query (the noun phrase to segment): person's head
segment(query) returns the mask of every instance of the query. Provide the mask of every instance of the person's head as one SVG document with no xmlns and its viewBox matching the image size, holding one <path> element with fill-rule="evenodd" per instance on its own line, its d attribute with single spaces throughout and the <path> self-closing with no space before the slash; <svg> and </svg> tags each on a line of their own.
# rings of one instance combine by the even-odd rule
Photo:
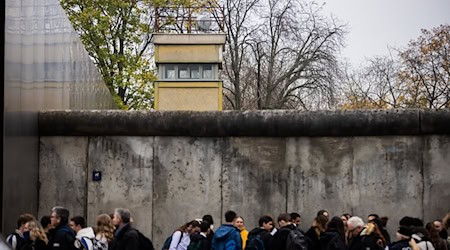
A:
<svg viewBox="0 0 450 250">
<path fill-rule="evenodd" d="M 301 224 L 301 218 L 300 214 L 299 214 L 295 212 L 294 212 L 290 214 L 291 220 L 291 222 L 298 226 Z"/>
<path fill-rule="evenodd" d="M 441 231 L 443 230 L 443 225 L 441 220 L 435 220 L 433 221 L 433 225 L 439 233 Z"/>
<path fill-rule="evenodd" d="M 273 221 L 272 217 L 266 215 L 261 217 L 260 218 L 258 222 L 259 227 L 269 232 L 271 232 L 273 228 Z"/>
<path fill-rule="evenodd" d="M 317 214 L 317 216 L 323 215 L 324 216 L 328 219 L 327 220 L 329 219 L 329 215 L 328 211 L 324 210 L 319 210 Z"/>
<path fill-rule="evenodd" d="M 387 216 L 384 216 L 380 218 L 381 224 L 382 222 L 383 227 L 386 227 L 387 225 L 387 223 L 389 219 Z"/>
<path fill-rule="evenodd" d="M 70 214 L 68 209 L 64 207 L 59 206 L 52 208 L 51 220 L 51 224 L 54 228 L 55 227 L 62 225 L 67 225 L 68 223 L 69 218 Z"/>
<path fill-rule="evenodd" d="M 314 219 L 312 226 L 319 231 L 316 233 L 324 232 L 326 230 L 326 226 L 328 222 L 328 217 L 327 217 L 323 214 L 319 215 Z"/>
<path fill-rule="evenodd" d="M 210 232 L 210 223 L 208 221 L 204 220 L 200 225 L 200 232 L 205 233 L 207 236 Z"/>
<path fill-rule="evenodd" d="M 347 227 L 347 223 L 348 219 L 352 216 L 350 214 L 346 213 L 342 215 L 341 216 L 341 220 L 342 220 L 345 227 Z"/>
<path fill-rule="evenodd" d="M 378 219 L 379 218 L 378 214 L 372 213 L 373 214 L 369 214 L 368 217 L 368 222 L 373 221 L 371 220 Z"/>
<path fill-rule="evenodd" d="M 288 225 L 291 224 L 290 214 L 286 213 L 285 213 L 278 215 L 277 221 L 280 227 L 283 227 Z"/>
<path fill-rule="evenodd" d="M 17 229 L 21 232 L 23 233 L 25 230 L 25 225 L 27 222 L 35 220 L 34 216 L 30 214 L 26 213 L 21 215 L 20 215 L 17 221 Z"/>
<path fill-rule="evenodd" d="M 201 229 L 200 226 L 201 225 L 199 221 L 195 220 L 192 221 L 188 223 L 187 231 L 190 235 L 196 233 L 200 232 Z"/>
<path fill-rule="evenodd" d="M 105 236 L 105 238 L 109 241 L 113 240 L 115 227 L 113 221 L 110 216 L 111 215 L 105 214 L 101 214 L 97 216 L 96 221 L 96 227 L 97 233 L 100 233 Z"/>
<path fill-rule="evenodd" d="M 29 231 L 30 235 L 30 239 L 34 241 L 34 240 L 39 239 L 48 243 L 48 240 L 46 234 L 44 230 L 40 224 L 37 220 L 30 220 L 32 221 L 28 221 L 25 225 L 25 231 Z"/>
<path fill-rule="evenodd" d="M 407 240 L 411 238 L 412 232 L 411 227 L 404 226 L 400 226 L 396 234 L 396 237 L 398 241 L 403 240 Z"/>
<path fill-rule="evenodd" d="M 210 224 L 210 228 L 212 228 L 214 223 L 213 218 L 211 215 L 207 214 L 206 216 L 205 214 L 202 218 L 202 221 L 205 221 L 209 223 Z"/>
<path fill-rule="evenodd" d="M 48 232 L 48 231 L 51 227 L 51 220 L 50 216 L 46 215 L 41 217 L 40 223 L 42 226 L 44 230 L 44 231 Z"/>
<path fill-rule="evenodd" d="M 120 227 L 126 224 L 130 223 L 131 218 L 131 214 L 129 210 L 125 208 L 117 208 L 114 210 L 113 219 L 113 223 L 116 227 Z"/>
<path fill-rule="evenodd" d="M 335 216 L 328 222 L 327 226 L 327 230 L 329 231 L 333 231 L 337 232 L 343 236 L 345 235 L 345 231 L 344 224 L 341 218 L 336 216 Z"/>
<path fill-rule="evenodd" d="M 352 238 L 357 236 L 360 234 L 364 227 L 364 223 L 362 219 L 360 217 L 354 216 L 347 221 L 347 224 L 349 235 Z"/>
<path fill-rule="evenodd" d="M 233 211 L 229 210 L 231 211 L 227 211 L 224 216 L 225 218 L 225 222 L 228 223 L 233 223 L 237 216 L 237 214 Z"/>
<path fill-rule="evenodd" d="M 234 221 L 234 226 L 238 228 L 239 230 L 243 230 L 245 226 L 244 225 L 244 220 L 242 216 L 237 216 L 235 220 Z"/>
<path fill-rule="evenodd" d="M 76 232 L 77 233 L 82 229 L 86 227 L 86 223 L 85 219 L 81 216 L 75 216 L 70 219 L 69 224 L 70 228 Z"/>
<path fill-rule="evenodd" d="M 409 216 L 405 216 L 399 221 L 399 225 L 402 226 L 409 227 L 413 225 L 414 223 L 414 218 L 413 218 Z"/>
</svg>

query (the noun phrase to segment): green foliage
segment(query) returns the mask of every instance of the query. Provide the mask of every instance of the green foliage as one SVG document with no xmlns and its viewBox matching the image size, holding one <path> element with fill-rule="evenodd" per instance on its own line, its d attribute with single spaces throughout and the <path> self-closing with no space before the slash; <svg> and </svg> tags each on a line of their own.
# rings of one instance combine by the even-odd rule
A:
<svg viewBox="0 0 450 250">
<path fill-rule="evenodd" d="M 119 107 L 126 109 L 147 109 L 153 106 L 153 89 L 152 82 L 156 79 L 150 60 L 152 56 L 149 52 L 150 42 L 150 35 L 152 31 L 151 16 L 151 1 L 100 0 L 61 0 L 61 4 L 67 13 L 75 29 L 78 33 L 89 54 L 93 59 L 110 91 L 113 95 Z"/>
</svg>

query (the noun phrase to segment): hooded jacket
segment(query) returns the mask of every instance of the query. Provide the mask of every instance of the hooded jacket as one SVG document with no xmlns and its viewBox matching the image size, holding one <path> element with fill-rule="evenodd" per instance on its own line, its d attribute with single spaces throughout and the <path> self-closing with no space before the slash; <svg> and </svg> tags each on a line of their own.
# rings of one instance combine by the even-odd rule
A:
<svg viewBox="0 0 450 250">
<path fill-rule="evenodd" d="M 79 249 L 92 250 L 94 249 L 92 239 L 96 238 L 95 237 L 95 234 L 91 226 L 86 228 L 83 228 L 77 232 L 75 243 L 75 247 Z"/>
<path fill-rule="evenodd" d="M 214 235 L 212 242 L 211 250 L 242 250 L 242 240 L 240 235 L 240 231 L 237 228 L 230 224 L 222 224 L 217 230 Z"/>
</svg>

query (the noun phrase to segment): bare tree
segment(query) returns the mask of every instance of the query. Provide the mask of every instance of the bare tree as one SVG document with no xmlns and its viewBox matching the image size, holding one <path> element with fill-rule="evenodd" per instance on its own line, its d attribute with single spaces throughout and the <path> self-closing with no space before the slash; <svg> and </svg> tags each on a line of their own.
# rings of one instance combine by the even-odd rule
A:
<svg viewBox="0 0 450 250">
<path fill-rule="evenodd" d="M 295 108 L 307 109 L 321 104 L 323 100 L 332 100 L 333 74 L 337 61 L 336 56 L 339 49 L 342 45 L 342 39 L 345 33 L 345 27 L 339 24 L 332 18 L 326 18 L 320 15 L 321 7 L 313 3 L 299 0 L 267 0 L 256 6 L 256 2 L 252 5 L 246 5 L 249 9 L 241 8 L 234 13 L 235 17 L 227 20 L 227 26 L 238 27 L 245 27 L 245 19 L 237 19 L 245 15 L 237 12 L 244 10 L 250 11 L 258 6 L 259 23 L 252 20 L 254 29 L 247 29 L 247 32 L 241 32 L 229 31 L 228 49 L 226 56 L 226 65 L 230 65 L 227 75 L 230 83 L 226 97 L 233 102 L 232 109 L 249 108 L 268 109 Z M 245 83 L 241 77 L 245 75 L 250 76 Z M 249 63 L 244 68 L 242 62 Z M 252 100 L 242 100 L 243 96 Z M 235 24 L 237 20 L 241 21 L 240 25 Z M 250 105 L 242 107 L 243 103 Z"/>
</svg>

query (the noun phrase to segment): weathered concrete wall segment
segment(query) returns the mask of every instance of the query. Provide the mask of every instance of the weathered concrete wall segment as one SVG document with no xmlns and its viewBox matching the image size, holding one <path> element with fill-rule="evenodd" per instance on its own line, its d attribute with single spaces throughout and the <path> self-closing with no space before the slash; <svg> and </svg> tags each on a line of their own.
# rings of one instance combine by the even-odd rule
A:
<svg viewBox="0 0 450 250">
<path fill-rule="evenodd" d="M 309 227 L 313 217 L 319 209 L 328 209 L 334 216 L 347 212 L 364 217 L 369 213 L 374 212 L 391 217 L 388 227 L 393 235 L 399 219 L 404 215 L 417 216 L 426 221 L 440 217 L 449 211 L 450 189 L 450 133 L 431 134 L 367 136 L 225 136 L 168 136 L 163 129 L 159 128 L 165 136 L 131 135 L 137 131 L 131 130 L 128 135 L 102 135 L 52 136 L 48 133 L 40 138 L 40 166 L 39 215 L 48 214 L 51 207 L 58 204 L 69 207 L 73 214 L 87 215 L 89 225 L 94 225 L 96 216 L 101 213 L 111 213 L 115 207 L 127 207 L 131 209 L 137 227 L 152 237 L 159 247 L 170 232 L 189 219 L 198 218 L 207 213 L 214 215 L 216 228 L 222 219 L 224 210 L 233 209 L 243 215 L 249 228 L 256 226 L 258 217 L 263 214 L 277 215 L 282 212 L 299 211 L 303 218 L 303 229 Z M 102 171 L 102 182 L 91 181 L 93 170 Z M 178 121 L 177 127 L 189 127 L 189 123 Z M 118 124 L 97 124 L 107 129 Z M 48 117 L 72 112 L 53 112 Z M 79 123 L 83 125 L 87 118 L 82 118 Z M 201 113 L 193 116 L 209 116 Z M 118 119 L 119 124 L 127 119 Z"/>
</svg>

